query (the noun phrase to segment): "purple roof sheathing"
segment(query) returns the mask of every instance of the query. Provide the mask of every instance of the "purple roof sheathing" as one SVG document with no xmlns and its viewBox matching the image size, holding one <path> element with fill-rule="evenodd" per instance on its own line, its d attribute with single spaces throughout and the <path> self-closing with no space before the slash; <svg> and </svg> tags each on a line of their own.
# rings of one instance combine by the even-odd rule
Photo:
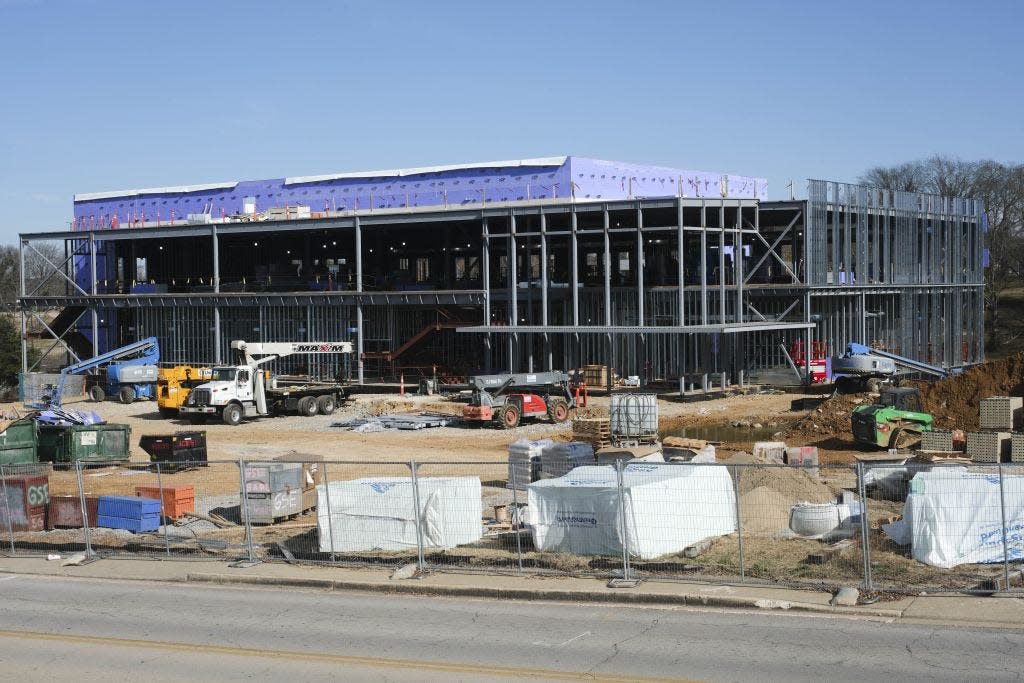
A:
<svg viewBox="0 0 1024 683">
<path fill-rule="evenodd" d="M 459 205 L 575 196 L 577 201 L 671 196 L 767 199 L 767 181 L 759 178 L 567 156 L 335 174 L 94 193 L 74 195 L 74 229 L 83 230 L 185 221 L 189 214 L 211 213 L 213 220 L 244 213 L 244 199 L 253 197 L 257 214 L 271 208 L 307 206 L 314 212 Z"/>
</svg>

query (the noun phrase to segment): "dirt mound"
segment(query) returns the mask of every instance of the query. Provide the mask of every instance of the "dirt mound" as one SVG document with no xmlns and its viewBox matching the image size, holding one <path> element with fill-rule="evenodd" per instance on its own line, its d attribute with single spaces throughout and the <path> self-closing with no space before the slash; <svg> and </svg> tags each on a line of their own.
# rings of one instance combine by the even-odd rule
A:
<svg viewBox="0 0 1024 683">
<path fill-rule="evenodd" d="M 935 417 L 935 427 L 942 429 L 952 429 L 977 430 L 979 422 L 980 400 L 990 396 L 1024 396 L 1024 354 L 1018 354 L 1001 360 L 989 362 L 971 368 L 959 375 L 931 383 L 921 382 L 913 383 L 920 388 L 923 410 Z"/>
<path fill-rule="evenodd" d="M 794 423 L 782 433 L 784 439 L 791 438 L 808 439 L 817 437 L 824 438 L 832 436 L 849 434 L 851 429 L 850 417 L 855 407 L 871 400 L 869 394 L 858 394 L 854 395 L 838 395 L 828 399 L 807 415 Z"/>
</svg>

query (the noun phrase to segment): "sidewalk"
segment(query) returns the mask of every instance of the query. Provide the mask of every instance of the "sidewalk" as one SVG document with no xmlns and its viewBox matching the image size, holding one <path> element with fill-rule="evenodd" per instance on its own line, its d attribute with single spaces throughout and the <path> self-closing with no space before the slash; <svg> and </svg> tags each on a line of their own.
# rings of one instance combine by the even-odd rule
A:
<svg viewBox="0 0 1024 683">
<path fill-rule="evenodd" d="M 546 600 L 751 609 L 862 617 L 898 622 L 1024 629 L 1024 597 L 922 596 L 850 607 L 831 607 L 832 593 L 762 586 L 646 581 L 633 588 L 608 588 L 606 579 L 437 572 L 420 578 L 392 580 L 390 569 L 327 567 L 280 564 L 260 564 L 246 568 L 233 568 L 220 561 L 137 559 L 105 559 L 81 566 L 62 567 L 59 562 L 36 557 L 0 558 L 0 574 L 40 575 L 98 579 L 137 580 L 331 590 L 351 590 L 430 595 L 529 600 Z"/>
</svg>

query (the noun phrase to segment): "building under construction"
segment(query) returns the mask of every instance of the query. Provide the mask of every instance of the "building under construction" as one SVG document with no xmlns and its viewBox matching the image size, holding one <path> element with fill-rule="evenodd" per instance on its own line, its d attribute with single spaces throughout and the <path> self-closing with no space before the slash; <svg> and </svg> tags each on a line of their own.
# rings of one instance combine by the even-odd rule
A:
<svg viewBox="0 0 1024 683">
<path fill-rule="evenodd" d="M 785 367 L 788 347 L 837 353 L 854 340 L 937 365 L 958 366 L 983 360 L 983 212 L 979 201 L 810 180 L 806 200 L 768 201 L 763 179 L 569 157 L 548 158 L 75 195 L 73 220 L 64 231 L 20 235 L 23 259 L 41 241 L 63 241 L 65 258 L 50 264 L 66 285 L 64 296 L 41 296 L 22 288 L 23 328 L 51 338 L 49 357 L 84 357 L 151 335 L 160 339 L 164 363 L 212 363 L 227 360 L 230 341 L 352 340 L 358 352 L 354 357 L 294 360 L 288 370 L 348 376 L 363 383 L 433 375 L 456 378 L 482 371 L 564 369 L 599 363 L 646 383 L 700 383 L 704 374 L 734 382 L 768 368 Z"/>
</svg>

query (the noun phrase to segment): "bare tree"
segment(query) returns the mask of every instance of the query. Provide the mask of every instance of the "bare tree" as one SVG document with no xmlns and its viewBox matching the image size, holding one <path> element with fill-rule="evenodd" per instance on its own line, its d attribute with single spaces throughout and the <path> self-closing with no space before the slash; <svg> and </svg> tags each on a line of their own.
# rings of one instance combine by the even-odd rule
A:
<svg viewBox="0 0 1024 683">
<path fill-rule="evenodd" d="M 65 259 L 63 242 L 46 241 L 33 243 L 33 248 L 25 248 L 25 278 L 27 291 L 39 296 L 58 296 L 64 294 L 67 281 L 60 275 L 61 271 L 68 272 L 64 263 Z M 18 247 L 13 245 L 0 245 L 0 306 L 12 311 L 21 293 L 20 284 L 20 260 Z"/>
<path fill-rule="evenodd" d="M 987 220 L 986 245 L 989 250 L 989 261 L 985 281 L 985 304 L 990 314 L 989 348 L 997 348 L 1004 339 L 999 309 L 1000 296 L 1009 288 L 1020 285 L 1024 278 L 1024 164 L 1009 165 L 990 160 L 968 161 L 942 156 L 933 157 L 890 167 L 877 167 L 870 169 L 859 178 L 861 183 L 896 190 L 927 192 L 947 197 L 974 197 L 983 202 Z"/>
</svg>

